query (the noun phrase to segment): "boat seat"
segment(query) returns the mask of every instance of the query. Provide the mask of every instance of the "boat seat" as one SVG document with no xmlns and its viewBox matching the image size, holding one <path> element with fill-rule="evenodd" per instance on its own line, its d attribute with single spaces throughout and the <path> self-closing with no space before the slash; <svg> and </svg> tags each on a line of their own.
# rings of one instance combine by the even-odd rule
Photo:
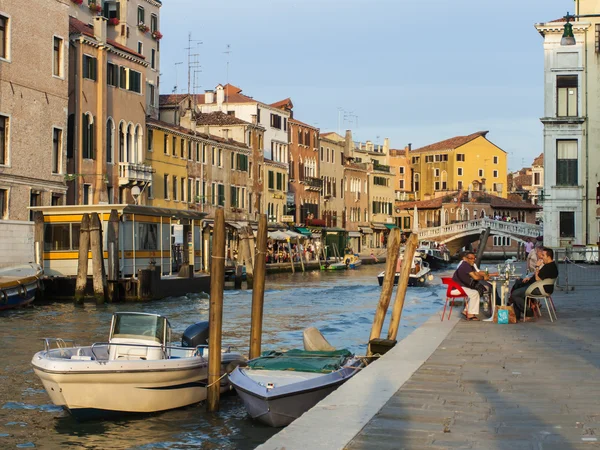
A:
<svg viewBox="0 0 600 450">
<path fill-rule="evenodd" d="M 83 355 L 72 355 L 70 359 L 73 360 L 82 360 L 91 361 L 93 358 L 91 356 Z"/>
<path fill-rule="evenodd" d="M 156 341 L 153 339 L 146 339 L 138 336 L 134 339 L 128 338 L 112 338 L 109 345 L 109 360 L 156 360 L 165 359 L 165 355 L 163 349 L 159 346 L 156 345 Z M 119 344 L 117 345 L 110 345 L 112 344 Z"/>
<path fill-rule="evenodd" d="M 332 351 L 336 350 L 335 347 L 331 346 L 318 329 L 314 327 L 310 327 L 304 330 L 303 335 L 304 349 L 308 351 Z"/>
</svg>

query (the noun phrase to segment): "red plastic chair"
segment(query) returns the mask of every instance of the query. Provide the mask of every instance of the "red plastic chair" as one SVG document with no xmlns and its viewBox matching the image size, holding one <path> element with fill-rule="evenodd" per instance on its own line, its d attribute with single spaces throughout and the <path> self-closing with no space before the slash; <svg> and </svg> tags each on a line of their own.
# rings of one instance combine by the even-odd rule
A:
<svg viewBox="0 0 600 450">
<path fill-rule="evenodd" d="M 449 312 L 448 317 L 449 320 L 450 318 L 455 299 L 462 298 L 464 299 L 465 305 L 468 300 L 468 296 L 460 285 L 450 277 L 441 277 L 443 284 L 447 285 L 446 301 L 445 304 L 441 319 L 443 322 L 448 302 L 451 300 Z M 457 294 L 453 294 L 452 291 L 456 291 L 460 292 Z"/>
</svg>

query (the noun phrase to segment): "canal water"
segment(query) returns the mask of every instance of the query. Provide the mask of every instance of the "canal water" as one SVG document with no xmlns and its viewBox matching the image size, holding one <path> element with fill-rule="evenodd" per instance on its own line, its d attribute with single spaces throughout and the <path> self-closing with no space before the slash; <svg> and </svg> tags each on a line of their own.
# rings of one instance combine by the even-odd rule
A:
<svg viewBox="0 0 600 450">
<path fill-rule="evenodd" d="M 247 417 L 241 401 L 233 393 L 222 398 L 220 413 L 207 414 L 203 404 L 157 414 L 131 417 L 108 421 L 77 422 L 66 412 L 52 404 L 30 365 L 33 354 L 42 349 L 42 337 L 70 338 L 81 344 L 106 341 L 112 312 L 117 311 L 138 311 L 162 314 L 169 318 L 173 329 L 173 339 L 178 340 L 188 325 L 208 319 L 208 300 L 202 295 L 191 294 L 184 297 L 173 297 L 146 303 L 112 304 L 98 307 L 92 303 L 79 308 L 69 303 L 45 303 L 25 309 L 0 313 L 0 448 L 171 449 L 252 449 L 279 431 L 254 422 Z M 333 346 L 348 348 L 358 354 L 364 354 L 381 289 L 375 276 L 384 268 L 383 264 L 363 267 L 353 271 L 317 272 L 269 275 L 266 284 L 263 333 L 263 350 L 302 348 L 302 329 L 311 326 L 318 327 Z M 445 291 L 437 272 L 428 287 L 408 289 L 398 338 L 402 339 L 443 306 Z M 225 291 L 223 341 L 247 354 L 250 327 L 251 291 L 232 291 Z M 382 331 L 386 334 L 390 314 Z"/>
</svg>

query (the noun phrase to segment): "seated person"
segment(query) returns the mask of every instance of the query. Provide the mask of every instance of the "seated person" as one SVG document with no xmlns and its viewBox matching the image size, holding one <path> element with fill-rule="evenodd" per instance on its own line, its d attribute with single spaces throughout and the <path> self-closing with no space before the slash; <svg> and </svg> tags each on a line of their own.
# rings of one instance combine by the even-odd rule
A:
<svg viewBox="0 0 600 450">
<path fill-rule="evenodd" d="M 523 281 L 527 280 L 527 284 L 514 290 L 511 295 L 517 321 L 521 319 L 521 315 L 527 313 L 524 311 L 525 305 L 525 293 L 532 282 L 548 279 L 556 279 L 558 276 L 558 268 L 555 261 L 553 259 L 553 250 L 546 247 L 541 247 L 541 259 L 544 265 L 540 268 L 537 268 L 534 275 L 529 279 L 524 279 Z M 553 286 L 549 286 L 544 288 L 547 293 L 553 293 Z M 532 294 L 540 294 L 541 292 L 536 288 Z"/>
<path fill-rule="evenodd" d="M 493 276 L 496 277 L 500 274 L 497 272 L 487 274 L 483 271 L 478 268 L 477 264 L 473 264 L 473 267 L 477 273 L 484 275 L 482 279 L 477 281 L 477 283 L 480 287 L 476 287 L 479 291 L 481 295 L 486 294 L 491 304 L 492 296 L 491 298 L 492 290 L 492 284 L 486 280 Z M 495 297 L 496 301 L 496 305 L 501 305 L 502 300 L 499 294 L 497 288 Z M 456 268 L 458 269 L 463 262 L 463 260 L 461 260 Z"/>
<path fill-rule="evenodd" d="M 542 250 L 543 248 L 541 246 L 536 248 L 530 254 L 527 261 L 527 270 L 529 275 L 523 278 L 518 278 L 515 282 L 511 290 L 511 295 L 512 297 L 512 292 L 525 286 L 528 286 L 536 281 L 534 274 L 535 274 L 536 270 L 541 269 L 544 264 L 542 255 L 543 251 Z"/>
<path fill-rule="evenodd" d="M 469 298 L 466 310 L 464 314 L 467 320 L 479 320 L 478 316 L 480 305 L 480 294 L 476 287 L 478 281 L 483 280 L 488 276 L 483 272 L 477 272 L 474 267 L 475 261 L 475 255 L 472 251 L 468 251 L 463 254 L 463 261 L 456 270 L 452 278 L 461 286 Z"/>
</svg>

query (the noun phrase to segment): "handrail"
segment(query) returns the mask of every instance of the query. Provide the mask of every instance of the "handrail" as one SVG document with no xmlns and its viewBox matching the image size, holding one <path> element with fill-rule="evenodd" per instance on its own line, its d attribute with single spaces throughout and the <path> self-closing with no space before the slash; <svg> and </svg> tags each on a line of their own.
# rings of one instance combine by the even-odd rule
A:
<svg viewBox="0 0 600 450">
<path fill-rule="evenodd" d="M 56 343 L 58 349 L 62 349 L 67 348 L 66 343 L 68 342 L 72 343 L 72 347 L 77 347 L 75 342 L 73 339 L 53 338 L 49 338 L 45 337 L 47 338 L 41 338 L 44 342 L 44 350 L 47 351 L 51 350 L 51 346 L 50 348 L 52 342 Z"/>
</svg>

